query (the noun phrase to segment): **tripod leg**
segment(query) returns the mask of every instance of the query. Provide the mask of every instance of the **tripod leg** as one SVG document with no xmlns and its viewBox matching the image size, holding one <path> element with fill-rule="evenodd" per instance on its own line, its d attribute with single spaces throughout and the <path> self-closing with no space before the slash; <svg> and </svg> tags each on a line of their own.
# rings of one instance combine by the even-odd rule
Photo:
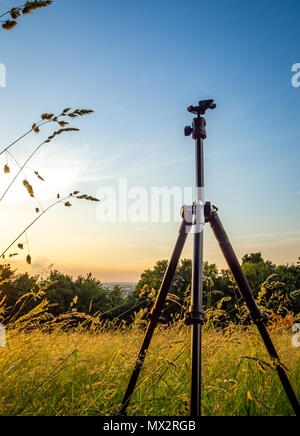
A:
<svg viewBox="0 0 300 436">
<path fill-rule="evenodd" d="M 238 287 L 240 292 L 246 303 L 251 315 L 253 321 L 257 326 L 263 341 L 271 358 L 275 363 L 278 362 L 276 369 L 281 382 L 292 407 L 296 415 L 300 415 L 300 408 L 299 403 L 292 387 L 284 369 L 279 363 L 279 358 L 265 325 L 265 318 L 257 306 L 250 287 L 229 240 L 218 215 L 215 211 L 211 210 L 208 214 L 207 218 L 218 241 L 221 249 Z"/>
<path fill-rule="evenodd" d="M 123 399 L 120 414 L 125 415 L 128 406 L 135 389 L 138 379 L 141 370 L 154 332 L 157 325 L 168 293 L 184 246 L 188 235 L 188 228 L 186 225 L 186 221 L 183 219 L 179 232 L 179 234 L 169 265 L 166 272 L 156 301 L 151 313 L 151 318 L 145 336 L 144 340 L 140 349 L 136 363 Z"/>
</svg>

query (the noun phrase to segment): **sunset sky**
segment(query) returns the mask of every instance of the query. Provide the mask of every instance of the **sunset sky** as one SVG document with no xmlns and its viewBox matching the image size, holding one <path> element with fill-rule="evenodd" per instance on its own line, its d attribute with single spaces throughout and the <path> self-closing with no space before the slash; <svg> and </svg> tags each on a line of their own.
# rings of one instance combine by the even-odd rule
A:
<svg viewBox="0 0 300 436">
<path fill-rule="evenodd" d="M 18 26 L 10 32 L 0 31 L 0 62 L 6 66 L 7 86 L 0 89 L 1 150 L 28 129 L 44 111 L 56 113 L 67 107 L 93 108 L 95 114 L 71 123 L 82 131 L 62 136 L 43 148 L 28 166 L 26 173 L 44 207 L 54 201 L 58 192 L 64 194 L 76 190 L 96 196 L 103 186 L 117 187 L 120 179 L 127 179 L 129 187 L 191 187 L 194 183 L 194 141 L 183 136 L 183 129 L 193 118 L 185 109 L 201 99 L 214 98 L 219 107 L 206 115 L 208 136 L 205 146 L 206 178 L 206 198 L 218 206 L 225 226 L 239 257 L 248 252 L 261 251 L 264 257 L 278 263 L 296 262 L 300 254 L 299 214 L 300 210 L 299 152 L 300 130 L 300 89 L 292 86 L 292 65 L 300 62 L 299 1 L 248 2 L 215 0 L 210 2 L 199 0 L 138 0 L 55 0 L 51 7 L 20 18 Z M 76 275 L 90 272 L 103 281 L 136 281 L 143 270 L 153 266 L 158 259 L 169 258 L 177 235 L 178 223 L 100 223 L 97 219 L 97 204 L 77 200 L 70 209 L 59 206 L 43 217 L 28 233 L 33 266 L 25 265 L 24 254 L 14 264 L 22 270 L 36 273 L 52 264 L 59 270 Z M 20 177 L 1 205 L 1 246 L 3 250 L 35 216 L 36 203 L 26 193 Z M 52 131 L 47 128 L 38 135 L 28 136 L 11 150 L 20 163 Z M 222 267 L 226 265 L 208 228 L 205 234 L 205 259 Z M 11 0 L 1 0 L 1 10 L 5 11 L 18 4 Z M 0 186 L 3 192 L 10 178 L 1 171 Z M 184 257 L 192 256 L 192 238 L 184 251 Z M 37 180 L 31 169 L 37 169 L 45 179 L 44 183 Z M 17 169 L 12 160 L 7 157 L 13 173 Z M 6 155 L 1 155 L 1 166 L 6 165 Z"/>
</svg>

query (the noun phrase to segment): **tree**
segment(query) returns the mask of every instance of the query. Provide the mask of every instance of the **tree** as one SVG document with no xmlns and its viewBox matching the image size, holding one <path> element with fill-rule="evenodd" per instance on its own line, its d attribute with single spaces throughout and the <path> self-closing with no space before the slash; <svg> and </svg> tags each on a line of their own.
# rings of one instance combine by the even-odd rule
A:
<svg viewBox="0 0 300 436">
<path fill-rule="evenodd" d="M 108 288 L 90 274 L 75 278 L 55 270 L 50 270 L 43 277 L 31 276 L 27 273 L 19 274 L 8 265 L 0 265 L 0 281 L 1 285 L 0 298 L 1 304 L 5 298 L 6 314 L 6 320 L 26 314 L 37 305 L 38 297 L 46 298 L 50 304 L 49 313 L 56 316 L 74 312 L 74 321 L 76 325 L 76 313 L 79 317 L 80 313 L 96 316 L 103 321 L 113 321 L 114 326 L 123 323 L 130 324 L 136 319 L 134 313 L 142 309 L 142 314 L 151 309 L 167 265 L 167 261 L 158 261 L 154 268 L 147 270 L 143 273 L 135 291 L 126 296 L 120 287 L 116 286 L 112 289 Z M 229 270 L 218 271 L 216 265 L 204 262 L 204 305 L 210 326 L 223 326 L 230 321 L 242 324 L 249 321 L 248 312 L 243 301 L 238 292 Z M 299 283 L 300 265 L 280 265 L 275 267 L 276 273 L 268 276 L 260 285 L 257 297 L 257 301 L 262 310 L 283 317 L 289 313 L 299 316 L 300 310 L 300 296 Z M 163 317 L 169 321 L 175 316 L 183 317 L 190 303 L 190 286 L 192 271 L 192 260 L 183 258 L 179 266 L 163 312 Z M 157 286 L 156 290 L 147 285 L 147 281 Z M 260 262 L 254 266 L 261 269 L 264 262 Z M 2 303 L 1 308 L 1 319 L 3 318 Z M 21 303 L 16 303 L 21 297 Z M 27 294 L 31 298 L 24 298 Z"/>
<path fill-rule="evenodd" d="M 153 289 L 158 290 L 160 286 L 162 281 L 168 265 L 168 261 L 167 260 L 163 260 L 161 261 L 157 261 L 153 269 L 154 270 L 149 269 L 145 270 L 141 275 L 139 282 L 137 283 L 136 290 L 136 296 L 138 297 L 141 291 L 142 291 L 146 286 L 150 292 L 153 287 Z"/>
<path fill-rule="evenodd" d="M 46 276 L 42 278 L 38 276 L 31 276 L 27 273 L 19 274 L 8 265 L 0 265 L 0 281 L 1 285 L 0 300 L 5 299 L 5 303 L 7 315 L 7 320 L 11 319 L 18 311 L 18 317 L 28 312 L 36 305 L 35 296 L 39 296 L 39 291 L 43 289 L 43 295 L 40 296 L 45 299 L 51 304 L 47 312 L 56 317 L 67 313 L 71 311 L 91 315 L 99 315 L 102 320 L 115 318 L 121 313 L 120 309 L 115 309 L 127 302 L 120 287 L 116 287 L 111 290 L 105 286 L 90 273 L 85 276 L 80 276 L 75 279 L 69 275 L 61 273 L 56 270 L 50 270 Z M 31 294 L 33 298 L 20 310 L 20 304 L 17 304 L 18 300 L 24 298 L 26 294 Z"/>
<path fill-rule="evenodd" d="M 277 266 L 270 261 L 265 261 L 260 253 L 253 253 L 244 255 L 242 266 L 255 297 L 259 297 L 262 305 L 263 292 L 261 287 L 273 286 L 276 291 L 272 298 L 268 298 L 267 307 L 280 311 L 283 303 L 287 310 L 292 310 L 296 315 L 300 310 L 300 299 L 298 290 L 300 289 L 300 265 L 283 265 Z M 216 265 L 203 262 L 203 293 L 204 309 L 210 313 L 210 319 L 219 324 L 228 320 L 239 322 L 245 322 L 248 312 L 237 288 L 231 273 L 228 269 L 219 271 Z M 169 316 L 180 313 L 182 317 L 190 303 L 192 271 L 192 260 L 183 258 L 177 268 L 171 288 L 169 300 L 164 308 L 164 316 Z M 137 299 L 139 295 L 146 299 L 143 307 L 151 307 L 160 287 L 168 264 L 167 259 L 156 263 L 153 269 L 147 269 L 142 273 L 134 294 Z M 276 274 L 277 278 L 274 282 L 267 282 L 272 274 Z"/>
<path fill-rule="evenodd" d="M 18 306 L 17 303 L 18 301 L 27 294 L 33 293 L 38 290 L 38 286 L 36 286 L 36 278 L 28 276 L 28 273 L 18 274 L 16 270 L 12 270 L 10 264 L 0 265 L 0 283 L 1 287 L 0 296 L 0 301 L 4 299 L 6 320 L 9 321 L 17 312 L 19 316 L 29 312 L 35 305 L 34 298 L 27 301 L 23 300 Z"/>
<path fill-rule="evenodd" d="M 87 274 L 86 276 L 80 276 L 76 279 L 73 279 L 72 276 L 61 273 L 56 270 L 52 270 L 46 278 L 41 283 L 41 287 L 46 286 L 50 283 L 54 284 L 47 290 L 46 297 L 49 301 L 55 305 L 51 311 L 53 315 L 57 316 L 66 312 L 73 308 L 80 312 L 87 314 L 94 314 L 98 312 L 105 312 L 110 308 L 108 295 L 109 291 L 101 282 L 93 278 L 91 274 Z M 73 302 L 75 298 L 76 303 Z"/>
<path fill-rule="evenodd" d="M 248 254 L 243 257 L 242 268 L 249 282 L 251 288 L 256 298 L 260 290 L 261 284 L 264 283 L 267 278 L 271 275 L 275 273 L 276 265 L 270 261 L 266 261 L 262 258 L 261 253 L 254 253 L 252 254 Z"/>
<path fill-rule="evenodd" d="M 250 263 L 257 264 L 263 261 L 262 255 L 261 252 L 257 252 L 259 253 L 253 253 L 244 255 L 244 257 L 242 259 L 242 264 L 246 263 Z"/>
<path fill-rule="evenodd" d="M 169 300 L 164 310 L 164 315 L 170 316 L 179 313 L 184 314 L 190 303 L 191 290 L 192 272 L 192 259 L 182 259 L 179 264 L 175 273 L 169 294 Z M 136 287 L 135 296 L 142 295 L 148 299 L 148 306 L 153 300 L 159 291 L 168 263 L 167 259 L 157 262 L 152 270 L 148 269 L 143 272 L 139 281 Z M 216 265 L 204 261 L 203 268 L 203 281 L 204 303 L 204 307 L 210 307 L 216 304 L 224 294 L 218 287 L 220 283 L 218 270 Z"/>
</svg>

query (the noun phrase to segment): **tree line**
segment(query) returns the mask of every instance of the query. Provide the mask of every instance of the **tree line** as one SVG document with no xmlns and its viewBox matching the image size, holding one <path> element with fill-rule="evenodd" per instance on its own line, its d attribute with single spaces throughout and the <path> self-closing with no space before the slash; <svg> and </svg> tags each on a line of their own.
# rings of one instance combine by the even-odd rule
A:
<svg viewBox="0 0 300 436">
<path fill-rule="evenodd" d="M 4 302 L 5 311 L 0 312 L 0 321 L 12 319 L 16 315 L 21 316 L 33 309 L 41 295 L 50 302 L 49 312 L 55 317 L 72 311 L 82 313 L 96 317 L 104 321 L 113 321 L 117 324 L 122 323 L 128 325 L 138 318 L 145 321 L 155 299 L 168 264 L 167 260 L 157 261 L 154 267 L 143 272 L 134 290 L 127 295 L 119 285 L 111 289 L 89 274 L 75 278 L 53 269 L 48 270 L 43 276 L 39 275 L 34 276 L 27 273 L 19 273 L 8 264 L 0 265 L 0 302 Z M 277 265 L 268 260 L 264 260 L 261 253 L 246 254 L 242 260 L 242 266 L 260 308 L 268 314 L 275 314 L 284 318 L 288 314 L 300 321 L 300 257 L 296 264 Z M 248 323 L 248 312 L 238 292 L 230 272 L 226 269 L 218 270 L 217 265 L 204 262 L 204 306 L 206 311 L 208 324 L 215 326 L 222 326 L 229 322 L 240 323 Z M 173 320 L 183 318 L 190 302 L 190 291 L 192 271 L 192 260 L 183 258 L 178 266 L 162 317 L 162 322 L 169 323 Z M 32 298 L 26 300 L 24 307 L 20 307 L 20 303 L 27 294 L 32 293 Z"/>
</svg>

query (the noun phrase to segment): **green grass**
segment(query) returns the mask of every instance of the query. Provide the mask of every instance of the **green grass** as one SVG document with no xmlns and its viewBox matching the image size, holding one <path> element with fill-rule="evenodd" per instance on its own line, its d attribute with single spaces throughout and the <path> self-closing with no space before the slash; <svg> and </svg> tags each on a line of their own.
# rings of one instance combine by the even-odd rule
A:
<svg viewBox="0 0 300 436">
<path fill-rule="evenodd" d="M 65 333 L 58 331 L 47 334 L 37 330 L 30 333 L 26 333 L 15 330 L 8 332 L 7 348 L 0 349 L 0 415 L 49 415 L 53 416 L 96 415 L 115 415 L 118 409 L 136 357 L 143 333 L 135 329 L 122 331 L 95 333 L 81 332 Z M 248 330 L 237 328 L 229 333 L 212 330 L 205 331 L 203 337 L 203 414 L 207 416 L 294 415 L 279 382 L 276 372 L 265 364 L 261 370 L 256 361 L 245 357 L 258 358 L 270 363 L 259 337 L 253 327 Z M 168 416 L 188 416 L 190 364 L 189 330 L 184 326 L 177 326 L 166 329 L 159 329 L 156 333 L 136 392 L 129 409 L 129 415 Z M 291 341 L 292 333 L 272 333 L 272 337 L 284 364 L 288 366 L 290 378 L 300 398 L 300 349 L 293 348 Z"/>
</svg>

